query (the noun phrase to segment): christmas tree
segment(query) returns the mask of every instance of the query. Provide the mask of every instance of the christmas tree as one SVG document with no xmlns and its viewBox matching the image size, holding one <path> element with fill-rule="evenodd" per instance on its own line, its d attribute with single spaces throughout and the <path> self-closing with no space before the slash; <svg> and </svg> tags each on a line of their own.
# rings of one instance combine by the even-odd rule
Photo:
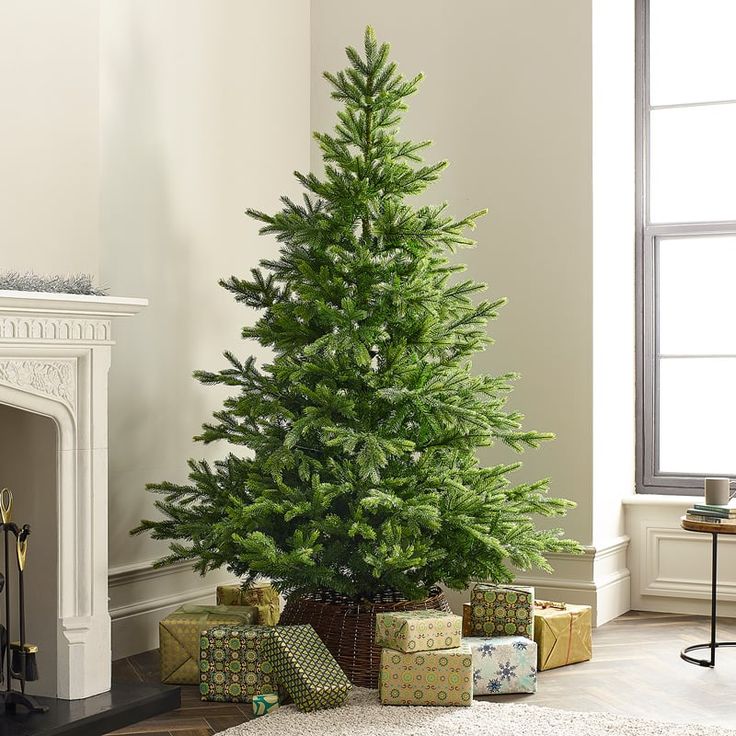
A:
<svg viewBox="0 0 736 736">
<path fill-rule="evenodd" d="M 231 278 L 220 283 L 242 303 L 261 312 L 255 326 L 243 328 L 243 335 L 273 349 L 273 361 L 259 366 L 253 356 L 243 361 L 227 351 L 228 367 L 217 372 L 195 372 L 204 384 L 223 384 L 236 390 L 197 439 L 206 443 L 221 440 L 250 449 L 248 457 L 231 454 L 216 464 L 190 460 L 189 483 L 152 483 L 162 520 L 144 520 L 132 533 L 149 532 L 153 538 L 170 540 L 170 554 L 158 564 L 190 559 L 201 573 L 224 566 L 248 583 L 265 575 L 283 592 L 297 593 L 326 589 L 350 596 L 370 597 L 383 590 L 397 590 L 411 598 L 424 597 L 434 583 L 462 590 L 472 578 L 512 581 L 510 567 L 550 569 L 544 553 L 580 549 L 559 530 L 536 529 L 532 515 L 561 516 L 573 503 L 548 496 L 548 480 L 513 485 L 507 478 L 521 463 L 480 467 L 475 449 L 501 442 L 519 451 L 536 446 L 553 435 L 521 429 L 522 415 L 504 408 L 515 375 L 476 375 L 471 370 L 471 356 L 491 343 L 485 329 L 505 300 L 473 300 L 486 285 L 454 276 L 464 268 L 447 259 L 451 252 L 474 244 L 465 234 L 484 211 L 455 220 L 444 206 L 414 206 L 408 201 L 437 179 L 447 162 L 423 165 L 420 154 L 430 143 L 400 140 L 398 126 L 408 98 L 417 90 L 422 75 L 406 80 L 368 27 L 362 56 L 352 46 L 346 50 L 350 66 L 335 74 L 324 74 L 341 106 L 334 132 L 315 134 L 324 158 L 324 175 L 295 173 L 305 190 L 303 205 L 282 197 L 284 207 L 274 215 L 248 210 L 282 244 L 277 260 L 263 260 L 250 279 Z"/>
</svg>

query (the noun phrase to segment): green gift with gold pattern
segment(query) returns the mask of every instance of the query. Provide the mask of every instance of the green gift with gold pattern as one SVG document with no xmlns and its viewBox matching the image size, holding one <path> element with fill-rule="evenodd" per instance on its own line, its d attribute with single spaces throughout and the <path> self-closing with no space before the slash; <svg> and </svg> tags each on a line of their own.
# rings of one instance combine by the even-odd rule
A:
<svg viewBox="0 0 736 736">
<path fill-rule="evenodd" d="M 168 616 L 159 623 L 160 678 L 162 682 L 169 684 L 188 684 L 195 685 L 199 683 L 200 633 L 205 629 L 219 624 L 246 625 L 256 624 L 258 612 L 254 607 L 227 606 L 184 605 Z"/>
<path fill-rule="evenodd" d="M 383 705 L 456 706 L 470 706 L 473 698 L 473 677 L 472 654 L 469 646 L 464 643 L 458 648 L 408 653 L 384 648 L 381 653 L 379 684 L 380 700 Z"/>
<path fill-rule="evenodd" d="M 470 604 L 470 636 L 522 636 L 534 640 L 534 587 L 497 585 L 488 583 L 477 583 L 472 590 Z"/>
<path fill-rule="evenodd" d="M 250 702 L 256 694 L 278 694 L 278 687 L 273 665 L 265 651 L 267 642 L 273 637 L 274 627 L 255 625 L 251 626 L 217 626 L 202 632 L 200 642 L 199 679 L 201 700 L 220 702 Z"/>
<path fill-rule="evenodd" d="M 442 611 L 430 610 L 421 610 L 417 611 L 405 611 L 376 613 L 376 632 L 375 641 L 376 645 L 405 652 L 455 648 L 460 645 L 462 620 L 460 616 Z"/>
<path fill-rule="evenodd" d="M 343 704 L 347 698 L 351 685 L 346 676 L 312 626 L 308 625 L 281 626 L 273 629 L 273 636 L 264 641 L 266 656 L 272 663 L 280 684 L 293 699 L 299 710 L 306 711 L 337 707 Z"/>
</svg>

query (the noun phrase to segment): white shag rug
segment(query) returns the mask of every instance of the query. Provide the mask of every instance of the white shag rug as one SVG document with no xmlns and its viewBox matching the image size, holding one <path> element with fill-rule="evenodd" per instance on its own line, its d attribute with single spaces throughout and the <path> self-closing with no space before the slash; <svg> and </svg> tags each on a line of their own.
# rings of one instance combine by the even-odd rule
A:
<svg viewBox="0 0 736 736">
<path fill-rule="evenodd" d="M 339 708 L 306 713 L 299 712 L 294 705 L 284 706 L 271 713 L 227 730 L 216 736 L 367 736 L 736 736 L 736 731 L 716 726 L 665 723 L 602 713 L 574 712 L 516 703 L 505 704 L 476 700 L 471 707 L 381 706 L 376 690 L 354 688 L 347 704 Z"/>
</svg>

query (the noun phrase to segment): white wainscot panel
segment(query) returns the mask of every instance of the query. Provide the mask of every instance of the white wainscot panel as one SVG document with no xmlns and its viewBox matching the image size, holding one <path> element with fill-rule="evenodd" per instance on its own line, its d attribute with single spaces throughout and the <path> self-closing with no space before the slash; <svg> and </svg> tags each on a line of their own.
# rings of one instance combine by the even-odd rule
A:
<svg viewBox="0 0 736 736">
<path fill-rule="evenodd" d="M 686 598 L 710 598 L 711 580 L 711 535 L 695 533 L 663 526 L 643 526 L 643 537 L 646 554 L 640 589 L 641 595 Z M 723 536 L 719 537 L 718 560 L 718 599 L 726 601 L 736 601 L 736 540 Z"/>
</svg>

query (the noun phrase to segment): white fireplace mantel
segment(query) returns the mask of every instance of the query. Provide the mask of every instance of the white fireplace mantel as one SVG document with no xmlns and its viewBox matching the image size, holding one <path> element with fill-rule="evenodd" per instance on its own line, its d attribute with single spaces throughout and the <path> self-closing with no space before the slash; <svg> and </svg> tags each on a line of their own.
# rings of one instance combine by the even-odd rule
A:
<svg viewBox="0 0 736 736">
<path fill-rule="evenodd" d="M 0 290 L 0 403 L 52 418 L 57 428 L 57 481 L 56 496 L 58 527 L 57 586 L 58 594 L 57 629 L 57 697 L 65 699 L 83 698 L 109 690 L 111 658 L 110 619 L 108 612 L 107 379 L 113 342 L 111 330 L 113 318 L 135 315 L 148 304 L 145 299 L 5 291 Z"/>
</svg>

